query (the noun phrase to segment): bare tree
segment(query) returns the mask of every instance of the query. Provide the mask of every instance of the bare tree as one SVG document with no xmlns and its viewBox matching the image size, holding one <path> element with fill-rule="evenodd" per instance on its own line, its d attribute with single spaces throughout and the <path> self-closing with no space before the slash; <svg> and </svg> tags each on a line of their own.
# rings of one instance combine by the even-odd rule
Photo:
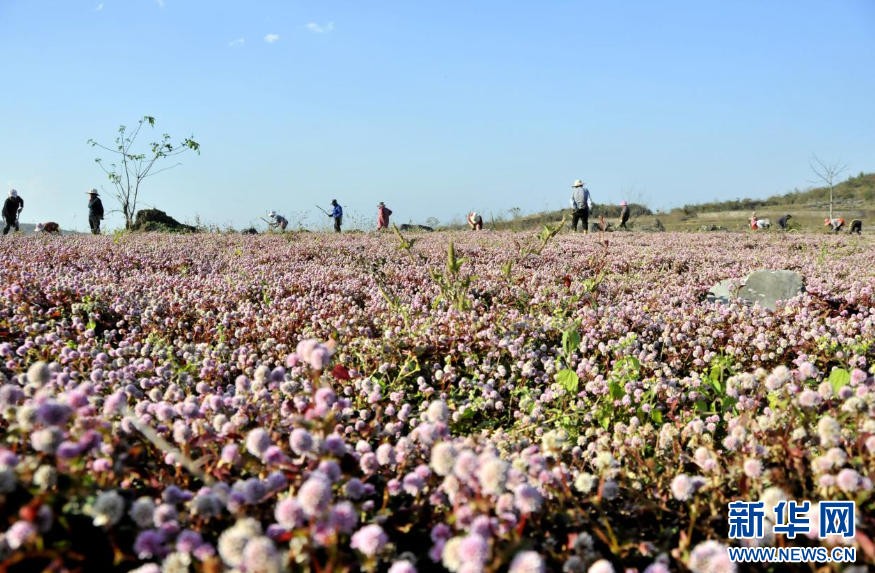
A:
<svg viewBox="0 0 875 573">
<path fill-rule="evenodd" d="M 828 164 L 819 159 L 816 155 L 812 154 L 813 159 L 809 161 L 809 166 L 818 179 L 810 182 L 813 183 L 825 183 L 829 188 L 829 218 L 833 219 L 833 191 L 835 185 L 842 173 L 848 169 L 848 165 L 841 163 L 841 160 L 832 164 Z"/>
<path fill-rule="evenodd" d="M 143 126 L 147 123 L 154 128 L 155 121 L 154 117 L 146 116 L 139 120 L 137 127 L 132 133 L 128 134 L 124 125 L 119 126 L 118 134 L 115 141 L 115 149 L 103 145 L 91 139 L 87 140 L 89 145 L 108 151 L 116 156 L 116 162 L 106 167 L 100 157 L 94 160 L 107 175 L 113 187 L 113 194 L 120 204 L 127 230 L 132 228 L 137 207 L 140 188 L 143 181 L 147 178 L 180 165 L 180 163 L 152 171 L 159 159 L 172 158 L 190 150 L 200 154 L 200 144 L 190 137 L 175 145 L 170 142 L 171 136 L 165 133 L 158 141 L 150 143 L 150 153 L 134 153 L 132 149 Z"/>
</svg>

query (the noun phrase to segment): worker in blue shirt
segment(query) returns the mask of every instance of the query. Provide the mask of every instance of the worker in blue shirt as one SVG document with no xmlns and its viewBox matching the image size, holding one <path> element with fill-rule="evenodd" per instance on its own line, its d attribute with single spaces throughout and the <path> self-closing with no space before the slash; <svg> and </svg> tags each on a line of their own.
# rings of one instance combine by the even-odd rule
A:
<svg viewBox="0 0 875 573">
<path fill-rule="evenodd" d="M 338 203 L 335 198 L 331 203 L 333 209 L 329 216 L 334 218 L 334 229 L 336 233 L 340 233 L 342 224 L 343 212 L 342 207 Z"/>
<path fill-rule="evenodd" d="M 584 183 L 580 180 L 576 180 L 573 185 L 573 192 L 570 201 L 572 209 L 572 229 L 577 233 L 577 226 L 579 221 L 583 223 L 583 233 L 588 234 L 588 221 L 592 208 L 592 202 L 589 190 L 584 187 Z"/>
</svg>

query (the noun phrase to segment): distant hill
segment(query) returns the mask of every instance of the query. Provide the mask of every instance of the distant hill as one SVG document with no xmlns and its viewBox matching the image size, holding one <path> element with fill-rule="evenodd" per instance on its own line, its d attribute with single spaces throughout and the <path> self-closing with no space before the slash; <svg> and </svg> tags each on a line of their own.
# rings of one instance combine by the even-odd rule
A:
<svg viewBox="0 0 875 573">
<path fill-rule="evenodd" d="M 822 230 L 823 219 L 829 208 L 829 187 L 818 187 L 805 190 L 796 190 L 762 199 L 747 198 L 687 205 L 670 211 L 654 213 L 644 205 L 631 205 L 632 216 L 631 223 L 634 228 L 653 226 L 657 218 L 669 230 L 694 231 L 704 226 L 713 225 L 729 230 L 747 230 L 751 211 L 757 211 L 759 216 L 775 218 L 784 214 L 792 214 L 795 228 L 810 230 Z M 833 192 L 835 214 L 849 219 L 858 218 L 864 220 L 864 230 L 870 229 L 869 222 L 875 223 L 875 173 L 861 173 L 836 185 Z M 570 209 L 565 209 L 518 216 L 509 218 L 484 216 L 484 227 L 499 230 L 524 230 L 558 222 L 565 215 L 570 220 Z M 598 222 L 601 215 L 616 225 L 619 215 L 619 207 L 612 205 L 596 205 L 589 222 Z M 455 224 L 445 228 L 465 228 L 464 224 Z"/>
<path fill-rule="evenodd" d="M 796 190 L 779 195 L 774 195 L 765 199 L 752 199 L 748 198 L 686 205 L 680 209 L 689 214 L 694 213 L 728 211 L 751 211 L 767 207 L 786 206 L 795 209 L 820 209 L 829 207 L 829 187 L 819 187 L 802 191 Z M 850 178 L 833 188 L 834 208 L 860 208 L 875 201 L 875 173 L 862 173 Z"/>
</svg>

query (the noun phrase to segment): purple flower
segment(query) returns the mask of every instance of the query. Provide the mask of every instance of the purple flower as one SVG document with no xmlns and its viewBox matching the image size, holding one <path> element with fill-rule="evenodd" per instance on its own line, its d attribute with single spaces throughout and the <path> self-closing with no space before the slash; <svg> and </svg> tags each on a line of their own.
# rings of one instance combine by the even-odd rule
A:
<svg viewBox="0 0 875 573">
<path fill-rule="evenodd" d="M 393 563 L 388 572 L 389 573 L 417 573 L 417 569 L 410 561 L 406 560 L 401 560 Z"/>
<path fill-rule="evenodd" d="M 388 538 L 383 530 L 379 525 L 371 524 L 360 529 L 351 537 L 350 547 L 357 550 L 368 557 L 372 557 L 378 554 L 385 546 L 388 542 Z"/>
<path fill-rule="evenodd" d="M 166 553 L 166 549 L 164 545 L 164 536 L 159 532 L 152 530 L 148 530 L 140 533 L 137 537 L 134 544 L 134 550 L 140 559 L 146 559 L 154 557 L 161 557 Z"/>
<path fill-rule="evenodd" d="M 286 489 L 288 486 L 288 480 L 285 475 L 285 474 L 279 471 L 275 471 L 268 475 L 265 484 L 270 491 L 278 491 Z"/>
<path fill-rule="evenodd" d="M 279 524 L 288 529 L 293 529 L 304 523 L 305 517 L 304 512 L 300 505 L 295 498 L 287 497 L 282 500 L 276 505 L 274 513 L 275 518 Z"/>
<path fill-rule="evenodd" d="M 242 561 L 243 569 L 249 573 L 278 573 L 282 570 L 280 557 L 272 540 L 267 537 L 259 536 L 248 541 L 245 546 Z"/>
<path fill-rule="evenodd" d="M 536 552 L 532 551 L 524 551 L 517 554 L 512 561 L 508 573 L 544 573 L 546 569 L 543 558 Z"/>
<path fill-rule="evenodd" d="M 250 431 L 246 439 L 246 447 L 248 452 L 254 456 L 259 457 L 272 445 L 268 433 L 263 429 L 257 428 Z"/>
<path fill-rule="evenodd" d="M 376 456 L 373 452 L 368 452 L 361 456 L 359 463 L 361 470 L 366 474 L 371 474 L 375 472 L 379 469 L 379 464 Z"/>
<path fill-rule="evenodd" d="M 744 474 L 753 479 L 759 479 L 762 475 L 763 469 L 761 460 L 755 459 L 746 459 L 743 465 Z"/>
<path fill-rule="evenodd" d="M 730 560 L 726 546 L 723 545 L 716 541 L 710 540 L 698 544 L 692 551 L 687 565 L 693 573 L 734 573 L 737 569 L 735 564 Z"/>
<path fill-rule="evenodd" d="M 469 563 L 474 565 L 481 569 L 487 561 L 489 557 L 489 546 L 488 541 L 479 535 L 475 534 L 470 534 L 462 539 L 457 548 L 457 554 L 463 563 Z"/>
<path fill-rule="evenodd" d="M 836 479 L 836 482 L 841 490 L 847 493 L 852 493 L 857 490 L 860 482 L 860 476 L 857 471 L 849 468 L 846 468 L 840 471 Z"/>
<path fill-rule="evenodd" d="M 526 514 L 536 513 L 540 510 L 542 502 L 542 497 L 538 490 L 527 484 L 522 484 L 516 488 L 514 492 L 515 502 L 515 506 L 521 513 Z"/>
<path fill-rule="evenodd" d="M 352 478 L 344 485 L 344 492 L 347 497 L 354 500 L 360 499 L 364 493 L 364 484 L 357 478 Z"/>
<path fill-rule="evenodd" d="M 336 528 L 339 532 L 348 534 L 352 532 L 358 524 L 358 513 L 353 505 L 347 501 L 342 501 L 331 508 L 329 520 L 332 526 Z"/>
<path fill-rule="evenodd" d="M 376 458 L 380 466 L 390 466 L 395 464 L 396 458 L 395 450 L 389 443 L 383 443 L 376 449 Z"/>
<path fill-rule="evenodd" d="M 64 424 L 72 413 L 72 409 L 68 406 L 60 403 L 54 400 L 46 400 L 36 411 L 37 420 L 46 425 L 60 425 Z"/>
<path fill-rule="evenodd" d="M 296 454 L 301 455 L 312 451 L 313 445 L 313 439 L 309 432 L 302 428 L 297 428 L 290 434 L 290 444 L 292 449 Z"/>
<path fill-rule="evenodd" d="M 296 499 L 306 515 L 312 517 L 317 516 L 325 512 L 332 501 L 331 482 L 321 474 L 315 473 L 301 486 Z"/>
<path fill-rule="evenodd" d="M 34 526 L 30 523 L 26 521 L 16 521 L 7 531 L 5 535 L 6 542 L 11 549 L 16 550 L 34 540 L 37 536 L 37 532 Z"/>
<path fill-rule="evenodd" d="M 191 553 L 201 545 L 203 544 L 203 540 L 201 536 L 198 532 L 186 529 L 179 534 L 176 540 L 176 550 L 183 553 Z"/>
<path fill-rule="evenodd" d="M 222 461 L 228 464 L 235 464 L 239 461 L 240 457 L 239 448 L 237 444 L 228 444 L 223 447 L 221 454 Z"/>
<path fill-rule="evenodd" d="M 411 495 L 416 495 L 420 493 L 425 485 L 424 481 L 420 475 L 412 471 L 403 478 L 403 487 L 404 491 Z"/>
</svg>

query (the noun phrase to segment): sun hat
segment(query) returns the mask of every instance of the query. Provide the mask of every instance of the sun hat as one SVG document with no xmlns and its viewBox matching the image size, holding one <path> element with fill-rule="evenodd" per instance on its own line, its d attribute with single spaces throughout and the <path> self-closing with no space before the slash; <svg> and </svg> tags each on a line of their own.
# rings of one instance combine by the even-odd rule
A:
<svg viewBox="0 0 875 573">
<path fill-rule="evenodd" d="M 18 194 L 17 190 L 13 189 L 10 189 L 9 192 L 9 196 L 12 197 L 17 197 L 18 195 Z"/>
<path fill-rule="evenodd" d="M 628 205 L 626 201 L 624 200 L 625 201 L 621 201 L 620 205 L 622 206 L 626 206 Z"/>
<path fill-rule="evenodd" d="M 93 188 L 88 191 L 87 190 L 87 194 L 92 195 L 99 195 L 98 191 L 95 189 Z"/>
<path fill-rule="evenodd" d="M 276 211 L 270 211 L 268 214 L 269 217 L 271 218 L 275 218 L 277 214 Z"/>
<path fill-rule="evenodd" d="M 584 183 L 580 180 L 576 180 L 573 185 L 573 187 L 583 187 Z"/>
<path fill-rule="evenodd" d="M 385 202 L 380 201 L 382 202 L 379 202 L 378 206 L 385 206 L 384 203 Z"/>
<path fill-rule="evenodd" d="M 42 231 L 44 228 L 44 227 L 43 223 L 38 223 L 35 227 L 35 231 L 40 232 L 38 231 Z"/>
</svg>

